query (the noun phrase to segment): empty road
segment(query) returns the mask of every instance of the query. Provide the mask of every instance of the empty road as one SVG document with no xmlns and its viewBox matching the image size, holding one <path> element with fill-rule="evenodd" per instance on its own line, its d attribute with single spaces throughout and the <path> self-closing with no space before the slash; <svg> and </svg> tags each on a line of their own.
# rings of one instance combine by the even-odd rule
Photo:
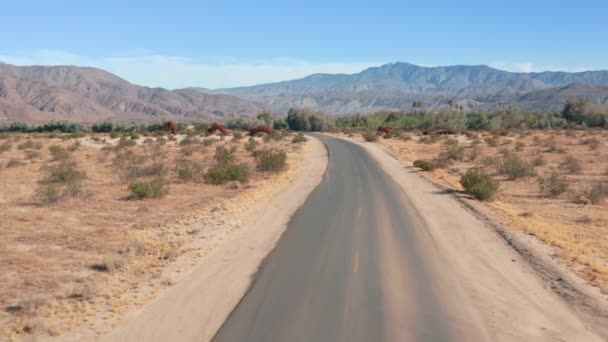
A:
<svg viewBox="0 0 608 342">
<path fill-rule="evenodd" d="M 512 335 L 510 329 L 520 329 L 514 324 L 499 336 L 484 322 L 523 318 L 532 322 L 552 308 L 535 302 L 526 296 L 528 291 L 501 279 L 486 282 L 522 300 L 522 307 L 531 307 L 530 317 L 500 316 L 500 305 L 519 305 L 519 300 L 508 300 L 480 314 L 471 303 L 483 301 L 483 290 L 466 292 L 452 280 L 460 278 L 454 262 L 440 248 L 408 201 L 400 187 L 361 146 L 346 141 L 318 135 L 327 145 L 329 153 L 329 165 L 323 181 L 292 218 L 282 238 L 263 264 L 250 289 L 214 338 L 214 342 L 333 341 L 468 341 L 517 340 L 522 337 L 538 340 L 551 340 L 559 336 L 560 322 L 554 322 L 552 317 L 541 317 L 538 329 L 521 324 L 521 332 L 514 331 Z M 539 285 L 532 281 L 531 298 L 553 298 Z M 574 329 L 581 329 L 581 340 L 595 340 L 579 323 Z M 482 258 L 472 257 L 472 263 L 484 263 L 479 270 L 491 269 Z M 559 303 L 554 311 L 566 310 Z M 434 215 L 444 215 L 438 210 Z M 544 322 L 556 323 L 554 327 Z M 568 316 L 565 320 L 576 321 Z"/>
</svg>

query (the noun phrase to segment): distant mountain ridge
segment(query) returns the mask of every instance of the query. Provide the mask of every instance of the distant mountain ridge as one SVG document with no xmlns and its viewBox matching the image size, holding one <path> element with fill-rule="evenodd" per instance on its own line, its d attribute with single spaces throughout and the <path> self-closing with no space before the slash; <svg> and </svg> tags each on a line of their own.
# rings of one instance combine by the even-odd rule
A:
<svg viewBox="0 0 608 342">
<path fill-rule="evenodd" d="M 532 104 L 526 103 L 526 110 L 546 110 L 564 105 L 555 101 L 563 101 L 567 98 L 585 96 L 588 89 L 584 86 L 608 86 L 608 71 L 590 71 L 573 73 L 561 72 L 519 73 L 504 71 L 484 65 L 469 66 L 463 65 L 435 67 L 425 67 L 400 62 L 369 68 L 357 74 L 315 74 L 296 80 L 251 86 L 216 90 L 215 93 L 229 94 L 264 103 L 276 110 L 282 111 L 294 106 L 305 106 L 337 114 L 355 111 L 370 111 L 382 109 L 409 109 L 413 101 L 423 101 L 428 109 L 438 108 L 451 100 L 470 108 L 489 108 L 507 102 L 517 106 L 517 96 L 545 89 L 546 101 L 539 99 Z M 551 94 L 573 83 L 582 84 L 566 96 L 555 96 Z M 605 101 L 604 89 L 592 88 L 598 100 Z"/>
<path fill-rule="evenodd" d="M 94 68 L 69 66 L 16 66 L 0 62 L 0 118 L 11 120 L 28 121 L 66 120 L 88 122 L 110 119 L 121 120 L 196 118 L 217 118 L 232 115 L 236 116 L 245 115 L 252 116 L 266 108 L 261 104 L 229 95 L 206 93 L 197 89 L 168 90 L 161 88 L 151 88 L 135 85 L 117 76 L 103 70 Z"/>
</svg>

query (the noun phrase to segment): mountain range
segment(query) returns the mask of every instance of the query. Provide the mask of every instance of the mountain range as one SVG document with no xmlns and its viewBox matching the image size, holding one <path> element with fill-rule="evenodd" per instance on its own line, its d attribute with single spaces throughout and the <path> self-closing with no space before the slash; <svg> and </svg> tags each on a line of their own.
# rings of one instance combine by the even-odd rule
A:
<svg viewBox="0 0 608 342">
<path fill-rule="evenodd" d="M 608 71 L 520 73 L 509 72 L 483 65 L 471 66 L 462 65 L 439 67 L 426 67 L 405 63 L 392 63 L 377 67 L 373 67 L 356 74 L 315 74 L 301 79 L 254 86 L 215 90 L 215 93 L 229 94 L 263 103 L 278 111 L 284 111 L 291 107 L 309 107 L 337 114 L 360 111 L 365 112 L 386 109 L 410 109 L 413 101 L 421 101 L 428 109 L 436 109 L 450 102 L 461 104 L 469 109 L 481 108 L 488 109 L 503 105 L 512 105 L 524 110 L 560 110 L 567 99 L 575 97 L 588 97 L 595 103 L 608 104 Z"/>
<path fill-rule="evenodd" d="M 70 66 L 17 66 L 0 63 L 0 119 L 33 122 L 53 120 L 67 120 L 85 122 L 90 122 L 110 119 L 119 120 L 196 118 L 220 118 L 230 116 L 253 115 L 267 108 L 261 104 L 229 95 L 211 94 L 194 89 L 169 90 L 161 88 L 152 88 L 135 85 L 115 75 L 100 69 Z"/>
<path fill-rule="evenodd" d="M 290 107 L 306 107 L 334 114 L 383 110 L 409 110 L 414 101 L 421 102 L 427 110 L 447 107 L 449 103 L 461 105 L 468 110 L 495 108 L 499 106 L 515 106 L 525 111 L 542 110 L 559 111 L 568 99 L 584 97 L 595 103 L 608 105 L 608 71 L 519 73 L 503 71 L 483 65 L 471 66 L 424 67 L 406 63 L 395 63 L 369 68 L 357 74 L 315 74 L 295 80 L 253 86 L 214 90 L 203 88 L 190 88 L 171 90 L 134 85 L 119 77 L 100 69 L 70 66 L 17 66 L 0 63 L 0 119 L 36 122 L 54 119 L 87 122 L 106 120 L 195 119 L 205 118 L 218 120 L 229 117 L 252 116 L 264 110 L 271 110 L 283 115 Z"/>
</svg>

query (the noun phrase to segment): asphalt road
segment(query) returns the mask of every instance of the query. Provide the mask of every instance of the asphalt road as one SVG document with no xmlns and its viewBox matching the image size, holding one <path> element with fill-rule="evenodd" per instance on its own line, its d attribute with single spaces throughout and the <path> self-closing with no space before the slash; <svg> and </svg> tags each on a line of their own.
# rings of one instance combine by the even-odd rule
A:
<svg viewBox="0 0 608 342">
<path fill-rule="evenodd" d="M 319 136 L 327 145 L 329 153 L 329 165 L 323 181 L 292 218 L 282 238 L 263 264 L 250 289 L 214 338 L 215 342 L 230 341 L 270 342 L 278 341 L 458 341 L 465 337 L 450 324 L 449 314 L 433 286 L 434 265 L 425 248 L 429 244 L 415 214 L 411 213 L 398 185 L 392 180 L 362 147 L 343 140 Z"/>
</svg>

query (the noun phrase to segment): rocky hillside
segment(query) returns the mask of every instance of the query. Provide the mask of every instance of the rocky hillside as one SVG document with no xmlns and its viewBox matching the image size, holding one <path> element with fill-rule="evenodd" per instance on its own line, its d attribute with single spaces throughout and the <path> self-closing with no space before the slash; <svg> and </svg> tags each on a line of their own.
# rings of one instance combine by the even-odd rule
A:
<svg viewBox="0 0 608 342">
<path fill-rule="evenodd" d="M 410 109 L 413 101 L 422 101 L 427 108 L 437 108 L 452 100 L 469 108 L 490 107 L 507 102 L 519 106 L 519 96 L 525 109 L 532 110 L 560 107 L 567 98 L 576 97 L 587 97 L 587 90 L 593 89 L 593 99 L 601 100 L 608 95 L 602 88 L 587 88 L 583 86 L 608 86 L 608 71 L 592 71 L 576 73 L 556 72 L 528 73 L 514 73 L 496 69 L 484 65 L 476 66 L 423 67 L 405 63 L 394 63 L 368 69 L 356 74 L 317 74 L 296 80 L 239 88 L 223 89 L 215 92 L 234 95 L 248 99 L 263 102 L 276 110 L 283 111 L 293 106 L 306 106 L 337 114 L 356 111 L 371 111 L 381 109 Z M 571 87 L 567 93 L 559 89 L 574 83 L 583 85 Z M 534 98 L 546 94 L 545 98 L 540 97 L 531 102 L 525 97 L 530 92 Z"/>
<path fill-rule="evenodd" d="M 172 91 L 161 88 L 150 88 L 136 85 L 100 69 L 69 66 L 27 66 L 23 67 L 0 63 L 0 118 L 4 120 L 15 120 L 33 122 L 55 119 L 88 122 L 107 119 L 126 120 L 148 119 L 225 117 L 235 115 L 253 115 L 265 109 L 262 104 L 225 94 L 211 94 L 195 89 L 185 89 Z"/>
</svg>

